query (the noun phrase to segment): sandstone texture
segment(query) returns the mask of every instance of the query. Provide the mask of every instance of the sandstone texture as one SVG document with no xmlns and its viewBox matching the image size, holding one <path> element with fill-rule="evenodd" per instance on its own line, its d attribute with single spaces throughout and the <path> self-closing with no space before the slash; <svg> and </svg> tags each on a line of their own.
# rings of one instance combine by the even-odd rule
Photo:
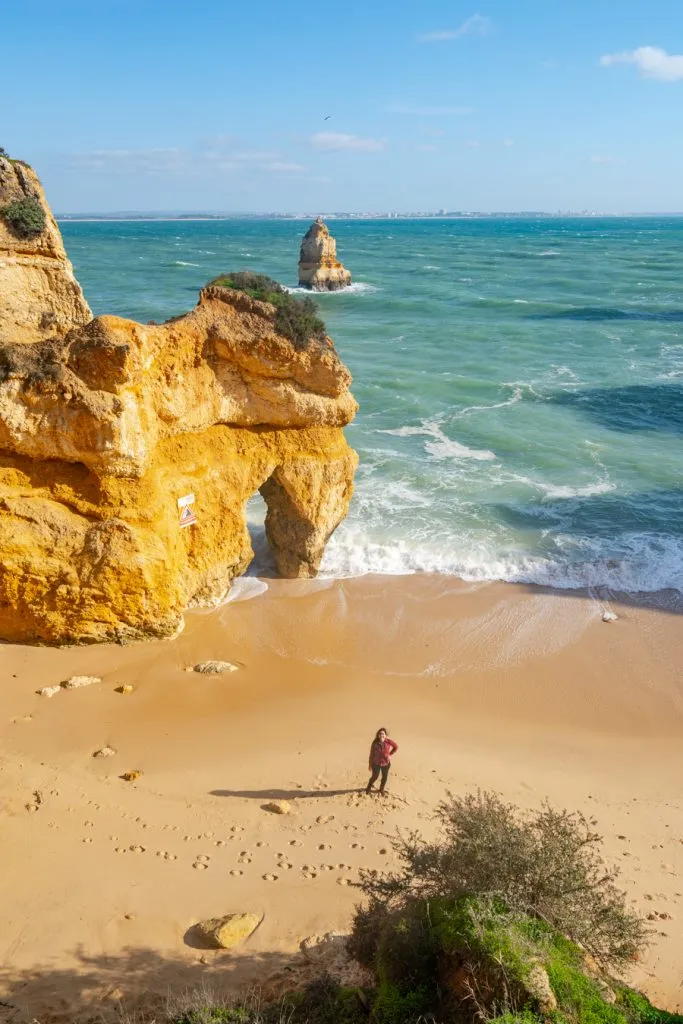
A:
<svg viewBox="0 0 683 1024">
<path fill-rule="evenodd" d="M 339 290 L 349 286 L 351 282 L 351 274 L 338 260 L 336 254 L 336 242 L 321 218 L 317 218 L 309 228 L 302 242 L 298 267 L 299 273 L 299 286 L 309 288 L 316 291 Z"/>
<path fill-rule="evenodd" d="M 34 342 L 49 337 L 63 338 L 74 326 L 86 324 L 92 316 L 65 252 L 58 227 L 44 199 L 42 188 L 34 171 L 28 165 L 0 156 L 0 210 L 14 201 L 30 198 L 36 199 L 43 208 L 47 223 L 44 231 L 34 238 L 25 239 L 16 236 L 0 212 L 0 343 L 10 342 L 19 343 Z"/>
<path fill-rule="evenodd" d="M 184 608 L 218 602 L 254 558 L 244 512 L 247 501 L 260 490 L 267 506 L 266 533 L 281 575 L 306 578 L 316 574 L 327 540 L 348 510 L 357 458 L 341 431 L 356 413 L 349 375 L 329 339 L 297 346 L 274 331 L 275 308 L 232 289 L 211 287 L 202 290 L 195 310 L 161 325 L 145 325 L 113 316 L 92 317 L 73 291 L 75 325 L 64 336 L 53 329 L 32 337 L 23 312 L 12 327 L 0 330 L 0 639 L 21 642 L 74 643 L 173 635 L 181 627 Z M 55 223 L 49 215 L 44 244 L 66 283 L 68 266 Z M 14 289 L 16 310 L 20 307 L 16 268 L 0 264 L 0 296 Z M 35 277 L 29 274 L 23 286 L 26 310 L 35 299 Z M 46 295 L 51 295 L 49 274 L 44 281 Z M 26 179 L 39 190 L 35 175 Z"/>
</svg>

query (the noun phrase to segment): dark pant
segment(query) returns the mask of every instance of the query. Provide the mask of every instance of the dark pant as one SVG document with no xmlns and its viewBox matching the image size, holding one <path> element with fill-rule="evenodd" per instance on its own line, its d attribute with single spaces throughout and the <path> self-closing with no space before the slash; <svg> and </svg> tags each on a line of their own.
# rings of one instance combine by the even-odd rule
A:
<svg viewBox="0 0 683 1024">
<path fill-rule="evenodd" d="M 370 793 L 381 772 L 381 781 L 379 789 L 380 793 L 384 792 L 386 786 L 390 765 L 382 766 L 373 765 L 371 768 L 372 773 L 365 792 Z"/>
</svg>

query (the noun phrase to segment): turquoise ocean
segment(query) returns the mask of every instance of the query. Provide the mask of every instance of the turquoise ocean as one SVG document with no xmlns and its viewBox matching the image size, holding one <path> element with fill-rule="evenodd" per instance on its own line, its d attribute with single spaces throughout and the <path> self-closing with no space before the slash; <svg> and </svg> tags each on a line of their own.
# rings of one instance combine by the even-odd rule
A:
<svg viewBox="0 0 683 1024">
<path fill-rule="evenodd" d="M 503 219 L 330 221 L 340 257 L 355 277 L 351 290 L 319 296 L 320 309 L 340 354 L 351 369 L 360 410 L 346 435 L 361 457 L 351 511 L 330 542 L 322 569 L 327 576 L 432 571 L 471 580 L 508 580 L 570 588 L 603 588 L 634 593 L 683 588 L 683 219 Z M 93 311 L 159 322 L 192 308 L 202 284 L 223 271 L 250 268 L 295 287 L 298 249 L 306 222 L 289 220 L 228 220 L 224 221 L 62 222 L 66 247 Z"/>
</svg>

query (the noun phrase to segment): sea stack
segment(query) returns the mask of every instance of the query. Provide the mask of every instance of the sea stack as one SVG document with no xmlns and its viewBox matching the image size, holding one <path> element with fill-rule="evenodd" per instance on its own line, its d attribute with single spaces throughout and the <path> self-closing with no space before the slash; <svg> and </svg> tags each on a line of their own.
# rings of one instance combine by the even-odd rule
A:
<svg viewBox="0 0 683 1024">
<path fill-rule="evenodd" d="M 336 242 L 322 218 L 318 217 L 309 228 L 302 241 L 298 266 L 299 274 L 299 286 L 316 291 L 334 291 L 348 287 L 351 282 L 351 274 L 336 257 Z"/>
<path fill-rule="evenodd" d="M 23 165 L 3 160 L 3 224 L 0 234 L 0 641 L 64 644 L 170 636 L 182 627 L 184 608 L 217 603 L 254 558 L 244 509 L 248 500 L 259 491 L 267 507 L 265 531 L 281 576 L 314 577 L 328 538 L 348 511 L 357 459 L 341 429 L 353 419 L 357 406 L 349 390 L 351 377 L 324 331 L 294 341 L 281 333 L 276 306 L 231 287 L 205 286 L 193 311 L 157 326 L 104 314 L 93 319 L 67 261 L 59 232 L 34 172 Z"/>
</svg>

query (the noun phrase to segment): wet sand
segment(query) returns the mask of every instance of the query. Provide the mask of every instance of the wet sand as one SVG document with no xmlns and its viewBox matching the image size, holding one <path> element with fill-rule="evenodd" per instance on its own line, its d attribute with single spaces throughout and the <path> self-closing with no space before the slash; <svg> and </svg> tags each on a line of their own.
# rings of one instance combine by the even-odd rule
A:
<svg viewBox="0 0 683 1024">
<path fill-rule="evenodd" d="M 272 581 L 262 596 L 188 614 L 186 630 L 171 642 L 61 649 L 0 646 L 3 694 L 0 729 L 0 1000 L 42 1019 L 70 1018 L 77 1006 L 112 1004 L 208 983 L 219 989 L 239 986 L 280 966 L 308 934 L 347 929 L 358 892 L 351 885 L 359 868 L 391 865 L 390 838 L 398 827 L 432 832 L 431 810 L 446 793 L 491 787 L 524 807 L 546 800 L 595 817 L 608 859 L 621 865 L 623 886 L 644 913 L 656 915 L 652 950 L 630 979 L 670 1010 L 683 1005 L 683 615 L 611 600 L 617 621 L 602 622 L 605 604 L 590 597 L 502 584 L 475 585 L 427 575 L 313 583 Z M 243 909 L 266 915 L 251 939 L 232 954 L 193 949 L 190 929 L 197 920 Z M 398 742 L 387 800 L 364 797 L 369 741 L 380 725 Z M 100 676 L 103 682 L 46 698 L 34 692 L 78 673 Z M 240 670 L 216 677 L 187 672 L 187 666 L 214 658 L 236 662 Z M 289 800 L 292 813 L 277 817 L 262 808 L 274 797 Z M 133 784 L 119 778 L 133 768 L 143 773 Z M 92 758 L 106 744 L 116 751 L 110 758 Z M 0 1019 L 17 1020 L 16 1011 L 0 1007 Z"/>
</svg>

